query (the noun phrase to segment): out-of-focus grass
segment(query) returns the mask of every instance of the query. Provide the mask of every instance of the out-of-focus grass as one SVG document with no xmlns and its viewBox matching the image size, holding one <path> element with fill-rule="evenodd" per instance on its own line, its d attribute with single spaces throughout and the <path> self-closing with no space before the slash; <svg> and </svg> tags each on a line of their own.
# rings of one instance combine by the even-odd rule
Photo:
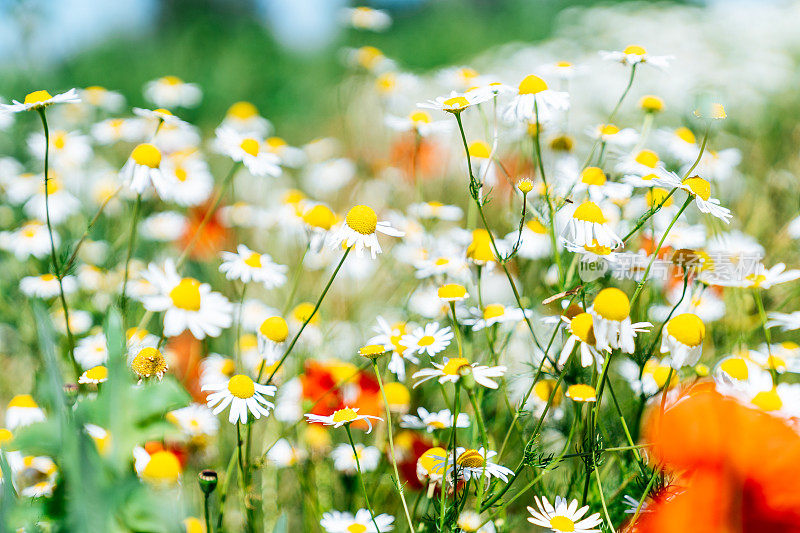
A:
<svg viewBox="0 0 800 533">
<path fill-rule="evenodd" d="M 428 2 L 417 8 L 393 12 L 394 24 L 387 33 L 344 31 L 330 47 L 310 56 L 300 56 L 284 50 L 272 37 L 260 18 L 245 11 L 207 2 L 172 1 L 172 8 L 163 12 L 151 33 L 109 40 L 53 67 L 34 65 L 25 70 L 10 70 L 0 73 L 0 95 L 16 97 L 42 87 L 63 89 L 74 86 L 100 85 L 123 92 L 132 105 L 144 105 L 140 89 L 146 81 L 170 73 L 201 85 L 206 93 L 201 115 L 190 110 L 182 114 L 191 121 L 209 127 L 217 123 L 231 102 L 242 99 L 250 100 L 277 125 L 279 134 L 298 142 L 327 132 L 317 130 L 309 132 L 306 124 L 324 125 L 335 113 L 335 88 L 344 71 L 338 51 L 343 47 L 370 44 L 378 47 L 405 68 L 420 71 L 465 61 L 491 46 L 511 41 L 536 41 L 549 35 L 559 12 L 568 7 L 595 4 L 596 0 L 448 0 Z"/>
</svg>

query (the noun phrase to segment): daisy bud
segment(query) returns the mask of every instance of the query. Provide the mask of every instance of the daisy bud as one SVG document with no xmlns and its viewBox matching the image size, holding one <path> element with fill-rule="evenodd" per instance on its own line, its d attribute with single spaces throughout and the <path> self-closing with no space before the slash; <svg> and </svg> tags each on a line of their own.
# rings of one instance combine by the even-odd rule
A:
<svg viewBox="0 0 800 533">
<path fill-rule="evenodd" d="M 215 470 L 210 470 L 206 469 L 201 471 L 198 475 L 198 481 L 201 489 L 206 496 L 210 495 L 215 489 L 217 485 L 218 481 L 218 475 Z"/>
<path fill-rule="evenodd" d="M 533 183 L 531 179 L 527 178 L 522 178 L 517 182 L 517 186 L 518 190 L 524 194 L 528 194 L 533 188 Z"/>
<path fill-rule="evenodd" d="M 264 320 L 259 329 L 260 333 L 265 337 L 275 343 L 281 343 L 285 341 L 289 333 L 288 325 L 285 319 L 278 316 L 273 316 Z"/>
</svg>

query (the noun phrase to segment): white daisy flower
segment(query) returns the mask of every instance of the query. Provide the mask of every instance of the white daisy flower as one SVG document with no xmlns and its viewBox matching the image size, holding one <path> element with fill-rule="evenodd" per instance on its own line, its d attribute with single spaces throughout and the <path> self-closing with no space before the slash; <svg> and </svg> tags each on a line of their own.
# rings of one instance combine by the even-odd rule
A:
<svg viewBox="0 0 800 533">
<path fill-rule="evenodd" d="M 527 519 L 531 523 L 551 530 L 558 533 L 600 533 L 600 529 L 595 528 L 603 522 L 598 512 L 583 518 L 589 508 L 588 506 L 578 508 L 579 503 L 576 499 L 569 503 L 567 499 L 559 496 L 555 497 L 555 506 L 550 503 L 546 497 L 535 496 L 535 500 L 538 510 L 531 507 L 526 507 L 532 516 Z"/>
<path fill-rule="evenodd" d="M 220 126 L 227 129 L 229 128 L 242 133 L 254 132 L 261 137 L 268 134 L 272 131 L 273 127 L 270 121 L 260 115 L 258 110 L 255 105 L 247 101 L 237 101 L 229 107 L 224 119 Z"/>
<path fill-rule="evenodd" d="M 175 76 L 171 75 L 147 82 L 144 88 L 144 95 L 146 99 L 158 106 L 166 108 L 183 107 L 194 107 L 199 104 L 202 97 L 202 92 L 198 85 L 191 83 L 187 83 Z"/>
<path fill-rule="evenodd" d="M 457 221 L 461 219 L 463 215 L 463 211 L 460 207 L 453 205 L 447 205 L 440 202 L 432 201 L 427 202 L 417 203 L 411 204 L 408 208 L 408 214 L 419 218 L 428 219 L 436 219 L 446 221 Z"/>
<path fill-rule="evenodd" d="M 173 126 L 171 127 L 187 128 L 191 128 L 190 124 L 174 115 L 173 113 L 166 109 L 162 108 L 153 110 L 135 107 L 132 110 L 134 114 L 140 117 L 154 121 L 164 127 Z M 158 128 L 159 132 L 162 128 Z"/>
<path fill-rule="evenodd" d="M 142 301 L 147 311 L 164 312 L 164 334 L 169 337 L 175 336 L 186 330 L 190 331 L 195 338 L 202 339 L 208 336 L 215 337 L 220 335 L 221 331 L 231 325 L 233 306 L 222 294 L 211 291 L 210 285 L 191 278 L 181 278 L 178 274 L 173 259 L 167 259 L 162 269 L 152 262 L 142 277 L 156 287 L 156 294 L 143 296 Z"/>
<path fill-rule="evenodd" d="M 266 458 L 270 463 L 279 468 L 286 468 L 294 466 L 303 461 L 307 458 L 307 453 L 304 449 L 293 446 L 287 439 L 281 438 L 267 451 Z"/>
<path fill-rule="evenodd" d="M 377 238 L 377 232 L 396 237 L 403 237 L 405 233 L 395 229 L 387 221 L 378 221 L 375 211 L 367 205 L 357 205 L 349 210 L 344 221 L 337 230 L 332 231 L 329 235 L 328 246 L 335 250 L 340 249 L 342 245 L 348 248 L 353 247 L 359 256 L 363 255 L 364 249 L 368 249 L 374 260 L 382 250 Z"/>
<path fill-rule="evenodd" d="M 627 296 L 623 291 L 613 287 L 601 290 L 595 297 L 592 305 L 587 312 L 593 316 L 593 329 L 596 342 L 595 346 L 599 350 L 619 349 L 625 353 L 633 353 L 635 349 L 634 339 L 638 333 L 646 331 L 653 324 L 646 322 L 632 323 L 630 319 L 630 302 Z"/>
<path fill-rule="evenodd" d="M 20 289 L 26 296 L 47 299 L 58 296 L 60 292 L 58 278 L 52 274 L 44 274 L 39 276 L 29 276 L 25 277 L 20 280 Z M 67 275 L 62 278 L 62 285 L 65 294 L 71 294 L 77 290 L 77 282 L 73 276 Z"/>
<path fill-rule="evenodd" d="M 474 511 L 464 510 L 459 514 L 456 524 L 464 533 L 496 533 L 496 529 L 494 524 L 491 520 L 487 521 L 481 515 Z"/>
<path fill-rule="evenodd" d="M 97 365 L 83 372 L 79 378 L 77 383 L 84 384 L 92 384 L 96 385 L 107 381 L 108 377 L 108 369 L 102 365 Z"/>
<path fill-rule="evenodd" d="M 253 133 L 240 133 L 230 128 L 219 127 L 216 131 L 216 140 L 221 152 L 237 162 L 242 162 L 251 174 L 260 177 L 269 176 L 274 178 L 280 176 L 282 171 L 279 165 L 280 160 L 278 156 L 267 150 L 264 141 L 257 135 Z"/>
<path fill-rule="evenodd" d="M 437 469 L 447 464 L 447 478 L 454 484 L 455 472 L 458 479 L 474 479 L 479 480 L 483 477 L 490 479 L 494 477 L 507 482 L 509 477 L 514 475 L 514 471 L 508 468 L 490 461 L 498 453 L 493 451 L 487 451 L 482 446 L 479 450 L 457 447 L 454 454 L 448 452 L 448 457 L 440 456 L 434 456 Z M 455 465 L 452 463 L 455 455 Z"/>
<path fill-rule="evenodd" d="M 358 415 L 359 408 L 345 407 L 335 411 L 330 415 L 326 416 L 313 414 L 306 414 L 304 415 L 309 423 L 320 423 L 327 426 L 332 426 L 336 428 L 358 421 L 365 421 L 369 428 L 367 433 L 371 433 L 372 425 L 370 419 L 379 420 L 383 420 L 380 417 L 368 415 Z"/>
<path fill-rule="evenodd" d="M 424 429 L 429 433 L 439 429 L 447 429 L 453 427 L 454 418 L 452 413 L 448 408 L 437 412 L 430 412 L 421 406 L 417 410 L 417 416 L 407 414 L 402 416 L 400 424 L 401 427 L 413 429 Z M 459 428 L 469 427 L 470 423 L 469 415 L 465 413 L 460 412 L 455 421 L 455 426 Z"/>
<path fill-rule="evenodd" d="M 17 229 L 13 231 L 6 231 L 0 232 L 0 248 L 13 253 L 17 259 L 22 261 L 31 256 L 41 259 L 50 253 L 50 240 L 48 230 L 46 224 L 37 220 L 32 220 L 25 223 Z M 58 234 L 53 231 L 54 246 L 58 249 L 60 241 Z"/>
<path fill-rule="evenodd" d="M 355 516 L 347 512 L 333 511 L 325 512 L 320 521 L 321 527 L 328 533 L 380 533 L 394 530 L 394 517 L 387 514 L 376 515 L 374 524 L 369 510 L 365 509 L 360 509 L 356 512 Z"/>
<path fill-rule="evenodd" d="M 162 155 L 160 150 L 154 144 L 148 143 L 143 143 L 136 146 L 120 172 L 120 177 L 125 184 L 129 186 L 132 191 L 138 194 L 145 192 L 151 184 L 157 191 L 161 186 L 163 179 L 161 168 Z"/>
<path fill-rule="evenodd" d="M 54 177 L 52 173 L 46 182 L 41 182 L 39 189 L 24 205 L 24 211 L 27 216 L 43 221 L 47 221 L 47 214 L 49 208 L 49 217 L 52 224 L 59 224 L 63 222 L 71 215 L 80 209 L 80 202 L 76 197 L 63 187 L 61 180 Z"/>
<path fill-rule="evenodd" d="M 125 105 L 125 97 L 119 92 L 113 91 L 101 86 L 90 86 L 78 91 L 82 102 L 93 106 L 101 108 L 106 111 L 111 112 L 119 111 Z"/>
<path fill-rule="evenodd" d="M 153 214 L 142 220 L 139 226 L 139 231 L 143 237 L 151 241 L 170 242 L 175 241 L 185 234 L 188 227 L 188 219 L 183 215 L 174 211 L 161 211 Z"/>
<path fill-rule="evenodd" d="M 393 130 L 401 132 L 413 132 L 418 134 L 423 137 L 449 132 L 453 127 L 452 121 L 442 120 L 433 120 L 428 112 L 421 110 L 412 111 L 407 117 L 401 117 L 393 115 L 387 115 L 385 119 L 385 124 Z"/>
<path fill-rule="evenodd" d="M 464 94 L 453 91 L 447 96 L 440 96 L 426 102 L 417 104 L 421 108 L 434 109 L 456 114 L 460 113 L 472 105 L 476 105 L 487 101 L 493 97 L 492 95 L 475 93 L 470 94 L 464 93 Z"/>
<path fill-rule="evenodd" d="M 88 336 L 78 341 L 74 350 L 74 356 L 76 361 L 82 368 L 86 369 L 103 364 L 107 361 L 108 357 L 107 341 L 104 333 L 101 332 L 96 334 Z"/>
<path fill-rule="evenodd" d="M 479 331 L 485 328 L 493 326 L 497 324 L 512 322 L 518 322 L 533 316 L 533 311 L 529 309 L 521 309 L 517 307 L 508 307 L 501 304 L 487 304 L 482 311 L 477 308 L 473 308 L 469 311 L 478 318 L 469 318 L 462 321 L 465 325 L 472 325 L 472 331 Z"/>
<path fill-rule="evenodd" d="M 768 269 L 759 261 L 752 270 L 739 279 L 724 280 L 716 281 L 715 284 L 727 286 L 731 286 L 747 288 L 757 288 L 768 289 L 778 284 L 785 283 L 796 280 L 800 277 L 800 270 L 786 270 L 786 265 L 783 263 L 779 263 Z"/>
<path fill-rule="evenodd" d="M 377 320 L 377 325 L 372 329 L 379 334 L 370 338 L 366 343 L 370 345 L 383 345 L 386 350 L 391 352 L 391 356 L 390 361 L 387 366 L 388 370 L 396 375 L 399 381 L 405 381 L 405 358 L 415 364 L 419 364 L 419 359 L 414 356 L 413 353 L 407 353 L 406 346 L 402 344 L 402 337 L 406 335 L 407 329 L 406 323 L 401 322 L 391 325 L 382 317 L 378 315 Z"/>
<path fill-rule="evenodd" d="M 219 421 L 210 409 L 205 405 L 197 403 L 193 403 L 185 407 L 167 413 L 166 418 L 180 429 L 184 435 L 196 443 L 204 442 L 206 438 L 215 436 L 218 432 L 219 426 Z"/>
<path fill-rule="evenodd" d="M 245 283 L 252 281 L 263 284 L 265 288 L 270 289 L 282 286 L 286 281 L 287 266 L 274 263 L 268 254 L 261 254 L 253 251 L 243 244 L 237 246 L 237 252 L 221 252 L 223 261 L 219 268 L 220 272 L 224 273 L 227 279 L 233 280 L 237 279 Z"/>
<path fill-rule="evenodd" d="M 677 187 L 685 191 L 694 199 L 694 203 L 701 212 L 707 213 L 725 222 L 726 224 L 730 222 L 732 215 L 730 210 L 721 206 L 718 199 L 710 197 L 710 193 L 711 187 L 708 181 L 696 175 L 687 178 L 682 181 L 673 173 L 666 173 L 653 179 L 654 185 L 658 185 L 673 188 Z"/>
<path fill-rule="evenodd" d="M 670 354 L 673 368 L 677 370 L 684 366 L 692 366 L 696 364 L 702 353 L 702 345 L 706 331 L 703 321 L 696 315 L 692 313 L 683 313 L 672 318 L 665 324 L 662 334 L 661 352 Z"/>
<path fill-rule="evenodd" d="M 249 376 L 238 374 L 233 376 L 226 382 L 219 382 L 215 384 L 206 384 L 201 389 L 205 391 L 213 391 L 207 397 L 207 406 L 213 409 L 213 414 L 217 415 L 230 405 L 228 420 L 232 425 L 239 422 L 245 425 L 248 421 L 248 410 L 256 420 L 263 416 L 267 417 L 270 413 L 270 409 L 274 408 L 274 404 L 266 399 L 265 396 L 274 396 L 277 388 L 271 385 L 264 385 L 254 382 Z"/>
<path fill-rule="evenodd" d="M 786 313 L 772 312 L 768 313 L 768 319 L 766 326 L 769 328 L 780 327 L 782 331 L 791 331 L 800 329 L 800 311 L 796 311 L 791 313 Z"/>
<path fill-rule="evenodd" d="M 634 145 L 639 139 L 639 135 L 633 128 L 627 128 L 621 129 L 613 124 L 601 124 L 595 127 L 591 127 L 587 129 L 587 134 L 594 139 L 598 140 L 609 146 L 620 147 L 629 147 Z"/>
<path fill-rule="evenodd" d="M 389 14 L 382 10 L 375 9 L 368 7 L 360 6 L 353 8 L 342 8 L 340 12 L 342 21 L 350 25 L 354 28 L 374 31 L 378 32 L 386 30 L 391 25 L 392 20 Z"/>
<path fill-rule="evenodd" d="M 477 363 L 470 364 L 465 358 L 443 358 L 444 364 L 431 363 L 434 368 L 423 369 L 416 372 L 412 377 L 413 379 L 421 378 L 414 384 L 414 388 L 427 381 L 436 378 L 439 383 L 456 383 L 465 375 L 471 374 L 477 383 L 488 388 L 495 389 L 499 386 L 492 378 L 502 377 L 507 369 L 505 366 L 497 366 L 491 367 L 480 365 Z"/>
<path fill-rule="evenodd" d="M 70 132 L 62 130 L 52 130 L 49 134 L 49 157 L 51 168 L 73 170 L 77 167 L 85 165 L 92 155 L 92 150 L 88 136 L 75 132 Z M 40 160 L 44 159 L 48 146 L 44 134 L 38 132 L 31 135 L 28 141 L 29 151 Z"/>
<path fill-rule="evenodd" d="M 624 65 L 636 65 L 642 63 L 649 64 L 662 69 L 667 67 L 669 62 L 673 56 L 654 56 L 647 53 L 646 49 L 638 45 L 630 45 L 621 51 L 600 51 L 601 57 L 606 60 L 622 63 Z"/>
<path fill-rule="evenodd" d="M 45 416 L 44 412 L 38 405 L 30 394 L 21 394 L 13 397 L 8 404 L 5 413 L 5 427 L 9 430 L 13 431 L 17 428 L 26 426 L 37 422 L 41 422 L 45 420 Z"/>
<path fill-rule="evenodd" d="M 379 449 L 373 446 L 365 446 L 359 442 L 355 444 L 356 454 L 354 454 L 353 449 L 349 443 L 340 443 L 329 453 L 334 463 L 334 467 L 337 471 L 352 475 L 356 474 L 357 470 L 356 453 L 358 462 L 361 468 L 362 472 L 371 472 L 377 469 L 382 454 Z"/>
<path fill-rule="evenodd" d="M 120 141 L 131 142 L 135 142 L 144 139 L 146 122 L 140 119 L 128 118 L 110 118 L 93 124 L 91 128 L 91 134 L 97 143 L 104 145 L 112 144 Z"/>
<path fill-rule="evenodd" d="M 214 180 L 209 170 L 208 164 L 194 153 L 179 152 L 171 155 L 162 161 L 161 168 L 162 177 L 155 183 L 159 197 L 167 201 L 171 201 L 182 206 L 196 206 L 202 204 L 208 200 L 213 190 Z"/>
<path fill-rule="evenodd" d="M 564 230 L 563 235 L 565 240 L 578 246 L 605 246 L 613 249 L 622 245 L 622 241 L 614 232 L 600 207 L 592 201 L 585 201 L 575 209 Z"/>
<path fill-rule="evenodd" d="M 569 110 L 569 93 L 551 90 L 543 79 L 534 75 L 528 75 L 519 84 L 517 94 L 503 112 L 504 119 L 509 122 L 528 122 L 535 121 L 538 114 L 538 121 L 542 123 L 552 119 L 556 113 Z"/>
<path fill-rule="evenodd" d="M 23 102 L 12 100 L 13 104 L 0 104 L 0 110 L 12 113 L 25 111 L 33 109 L 38 110 L 57 103 L 77 103 L 81 101 L 76 89 L 73 88 L 66 92 L 52 96 L 47 90 L 40 90 L 27 94 Z"/>
<path fill-rule="evenodd" d="M 400 342 L 406 349 L 404 354 L 407 358 L 409 354 L 421 354 L 426 353 L 431 357 L 444 350 L 449 346 L 450 342 L 454 337 L 451 327 L 439 328 L 439 322 L 433 322 L 421 327 L 417 328 L 412 332 L 403 336 Z"/>
<path fill-rule="evenodd" d="M 580 347 L 580 362 L 582 367 L 589 367 L 594 360 L 599 370 L 604 360 L 603 355 L 599 352 L 595 346 L 596 342 L 594 335 L 592 315 L 586 312 L 583 312 L 576 315 L 571 319 L 564 316 L 561 317 L 562 321 L 566 323 L 570 334 L 563 346 L 558 363 L 561 366 L 565 365 L 573 351 L 577 343 Z"/>
</svg>

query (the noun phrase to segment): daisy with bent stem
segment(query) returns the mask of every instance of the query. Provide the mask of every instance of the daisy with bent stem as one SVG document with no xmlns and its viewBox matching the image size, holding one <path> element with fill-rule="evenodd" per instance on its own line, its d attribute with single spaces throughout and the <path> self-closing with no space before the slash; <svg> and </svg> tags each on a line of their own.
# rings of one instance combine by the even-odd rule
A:
<svg viewBox="0 0 800 533">
<path fill-rule="evenodd" d="M 584 506 L 579 509 L 577 500 L 568 503 L 564 497 L 556 496 L 554 506 L 544 497 L 539 498 L 534 496 L 538 510 L 531 507 L 526 507 L 531 514 L 527 520 L 531 523 L 551 530 L 558 533 L 572 532 L 577 533 L 599 533 L 600 529 L 594 527 L 601 524 L 602 520 L 599 513 L 595 513 L 583 519 L 590 507 Z"/>
<path fill-rule="evenodd" d="M 328 416 L 309 414 L 304 415 L 309 423 L 320 423 L 337 428 L 344 426 L 355 458 L 358 475 L 365 501 L 369 514 L 377 532 L 381 532 L 374 512 L 369 501 L 369 497 L 364 480 L 361 468 L 357 449 L 350 430 L 350 426 L 354 421 L 363 420 L 368 424 L 369 428 L 368 433 L 372 431 L 372 425 L 370 419 L 382 420 L 378 417 L 367 415 L 358 415 L 358 408 L 345 407 L 336 411 Z M 387 424 L 392 424 L 389 419 Z"/>
</svg>

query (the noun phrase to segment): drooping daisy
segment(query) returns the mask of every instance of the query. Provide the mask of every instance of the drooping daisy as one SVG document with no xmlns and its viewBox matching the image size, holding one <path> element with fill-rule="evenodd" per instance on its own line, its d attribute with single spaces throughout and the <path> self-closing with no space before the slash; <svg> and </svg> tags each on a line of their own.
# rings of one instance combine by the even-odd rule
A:
<svg viewBox="0 0 800 533">
<path fill-rule="evenodd" d="M 585 201 L 576 208 L 567 224 L 563 234 L 564 238 L 569 242 L 579 246 L 593 246 L 597 245 L 609 247 L 613 249 L 622 245 L 622 241 L 615 233 L 608 223 L 608 220 L 599 206 L 591 201 Z"/>
<path fill-rule="evenodd" d="M 558 364 L 563 366 L 566 363 L 573 351 L 576 343 L 580 345 L 580 362 L 582 367 L 588 367 L 594 361 L 599 368 L 604 360 L 602 354 L 595 348 L 596 342 L 593 326 L 593 319 L 592 315 L 586 312 L 581 312 L 570 319 L 565 316 L 560 317 L 567 325 L 570 335 L 565 342 L 559 359 Z"/>
<path fill-rule="evenodd" d="M 167 259 L 162 269 L 152 263 L 143 277 L 157 289 L 157 294 L 142 297 L 144 305 L 148 311 L 159 312 L 164 311 L 164 335 L 175 336 L 186 330 L 190 331 L 195 338 L 202 339 L 208 336 L 215 337 L 220 335 L 221 331 L 231 325 L 233 306 L 224 296 L 216 292 L 212 292 L 209 284 L 202 283 L 192 278 L 181 278 L 178 274 L 173 259 Z"/>
<path fill-rule="evenodd" d="M 219 268 L 221 272 L 225 274 L 227 279 L 238 279 L 245 283 L 252 281 L 261 283 L 268 289 L 282 286 L 286 281 L 287 266 L 274 263 L 268 254 L 261 254 L 253 251 L 243 244 L 237 246 L 237 252 L 221 252 L 223 261 Z"/>
<path fill-rule="evenodd" d="M 661 352 L 670 354 L 673 368 L 678 369 L 685 365 L 692 366 L 696 364 L 702 353 L 702 345 L 706 331 L 703 321 L 696 315 L 692 313 L 684 313 L 671 318 L 665 325 L 662 334 Z"/>
<path fill-rule="evenodd" d="M 474 363 L 470 364 L 465 358 L 453 358 L 449 359 L 445 357 L 444 364 L 431 363 L 434 368 L 428 368 L 417 371 L 411 378 L 422 378 L 414 383 L 414 388 L 427 381 L 435 378 L 442 384 L 447 382 L 456 383 L 464 376 L 471 374 L 477 383 L 488 388 L 495 389 L 499 386 L 492 378 L 502 377 L 507 369 L 505 366 L 485 366 Z"/>
<path fill-rule="evenodd" d="M 120 171 L 120 177 L 132 190 L 138 194 L 144 193 L 151 184 L 155 189 L 157 184 L 163 179 L 162 173 L 160 168 L 162 157 L 161 151 L 154 145 L 150 143 L 143 143 L 136 146 L 125 164 Z"/>
<path fill-rule="evenodd" d="M 600 54 L 603 59 L 621 63 L 624 65 L 636 65 L 642 63 L 650 64 L 658 68 L 666 68 L 672 56 L 654 56 L 647 53 L 646 49 L 638 45 L 630 45 L 621 51 L 601 51 Z"/>
<path fill-rule="evenodd" d="M 682 181 L 675 175 L 671 173 L 667 173 L 658 177 L 653 180 L 654 184 L 672 188 L 677 187 L 685 191 L 694 199 L 694 203 L 700 211 L 711 215 L 729 224 L 732 215 L 730 210 L 721 206 L 719 200 L 710 196 L 711 188 L 710 183 L 706 180 L 696 175 L 687 178 Z"/>
<path fill-rule="evenodd" d="M 25 277 L 20 280 L 20 289 L 26 296 L 47 299 L 58 296 L 60 292 L 58 278 L 52 274 L 44 274 L 39 276 L 29 276 Z M 63 289 L 65 294 L 72 294 L 77 288 L 77 282 L 73 276 L 67 275 L 62 278 Z"/>
<path fill-rule="evenodd" d="M 170 75 L 147 82 L 144 89 L 144 95 L 146 99 L 158 106 L 163 108 L 186 107 L 194 107 L 199 104 L 202 97 L 202 91 L 196 84 L 184 82 L 180 78 Z"/>
<path fill-rule="evenodd" d="M 92 384 L 96 385 L 107 381 L 108 377 L 108 369 L 102 365 L 97 365 L 83 372 L 77 381 L 82 384 Z"/>
<path fill-rule="evenodd" d="M 12 113 L 25 111 L 33 109 L 38 110 L 57 103 L 77 103 L 81 101 L 76 89 L 73 88 L 66 92 L 52 96 L 47 90 L 40 90 L 32 92 L 26 95 L 23 102 L 12 100 L 12 104 L 0 104 L 0 110 Z"/>
<path fill-rule="evenodd" d="M 45 416 L 44 411 L 40 408 L 31 395 L 27 394 L 21 394 L 13 397 L 8 404 L 5 413 L 5 427 L 9 430 L 13 431 L 17 428 L 22 427 L 38 422 L 45 421 Z"/>
<path fill-rule="evenodd" d="M 280 160 L 278 156 L 267 150 L 262 139 L 254 133 L 240 133 L 232 129 L 221 127 L 216 130 L 217 143 L 221 151 L 235 161 L 243 163 L 254 176 L 262 177 L 266 176 L 277 177 L 281 175 Z"/>
<path fill-rule="evenodd" d="M 362 472 L 371 472 L 377 469 L 381 457 L 381 453 L 379 449 L 373 446 L 365 446 L 360 443 L 355 444 L 356 453 L 348 443 L 340 443 L 331 451 L 330 455 L 334 463 L 334 467 L 337 471 L 352 475 L 357 474 L 357 466 L 360 466 Z M 358 465 L 356 461 L 356 454 L 357 454 Z"/>
<path fill-rule="evenodd" d="M 304 415 L 309 423 L 319 423 L 328 426 L 332 426 L 336 428 L 340 427 L 344 425 L 349 425 L 354 422 L 362 420 L 367 423 L 369 428 L 367 433 L 371 433 L 372 425 L 370 419 L 383 420 L 380 417 L 368 415 L 358 415 L 359 408 L 344 407 L 335 411 L 330 415 L 326 416 L 313 414 L 306 414 Z"/>
<path fill-rule="evenodd" d="M 401 420 L 400 427 L 415 429 L 424 429 L 429 433 L 439 429 L 447 429 L 453 427 L 454 418 L 452 413 L 448 408 L 437 412 L 430 412 L 421 406 L 417 410 L 417 416 L 411 415 L 404 415 Z M 460 412 L 455 420 L 455 426 L 459 428 L 469 427 L 470 423 L 470 419 L 468 414 Z"/>
<path fill-rule="evenodd" d="M 439 322 L 433 322 L 421 327 L 417 328 L 412 332 L 403 336 L 400 342 L 406 349 L 404 355 L 427 353 L 431 357 L 445 350 L 455 336 L 450 326 L 439 328 Z"/>
<path fill-rule="evenodd" d="M 594 528 L 602 523 L 602 519 L 599 513 L 595 513 L 583 519 L 589 508 L 588 506 L 578 508 L 579 503 L 576 499 L 569 503 L 564 497 L 556 496 L 554 506 L 544 497 L 534 496 L 538 510 L 531 507 L 526 507 L 532 516 L 527 519 L 531 523 L 546 528 L 558 533 L 599 533 L 600 529 Z"/>
<path fill-rule="evenodd" d="M 274 408 L 274 404 L 266 399 L 265 395 L 274 396 L 277 388 L 271 385 L 264 385 L 254 382 L 249 376 L 238 374 L 231 377 L 228 381 L 215 384 L 206 384 L 201 389 L 205 391 L 213 391 L 207 397 L 207 406 L 214 409 L 212 414 L 217 415 L 230 405 L 228 420 L 232 424 L 239 422 L 244 424 L 248 422 L 248 410 L 256 420 L 263 416 L 267 417 L 270 413 L 270 409 Z"/>
<path fill-rule="evenodd" d="M 333 511 L 325 512 L 320 521 L 321 527 L 328 533 L 375 533 L 393 531 L 394 516 L 386 514 L 375 515 L 375 524 L 368 509 L 359 509 L 355 515 L 348 512 Z"/>
<path fill-rule="evenodd" d="M 482 446 L 479 450 L 457 447 L 454 454 L 449 454 L 449 457 L 441 456 L 435 458 L 439 464 L 436 466 L 442 466 L 447 464 L 447 475 L 452 484 L 455 478 L 454 473 L 456 473 L 458 478 L 467 480 L 472 479 L 480 480 L 481 477 L 502 479 L 504 482 L 508 482 L 509 476 L 514 476 L 514 471 L 508 468 L 490 461 L 490 459 L 497 455 L 497 452 L 485 450 Z M 453 456 L 455 456 L 455 466 L 453 463 Z"/>
<path fill-rule="evenodd" d="M 368 249 L 374 260 L 382 250 L 377 238 L 377 232 L 396 237 L 403 237 L 405 233 L 395 229 L 387 221 L 378 221 L 375 211 L 367 205 L 357 205 L 348 211 L 343 224 L 329 235 L 329 246 L 333 249 L 338 249 L 342 246 L 349 248 L 353 246 L 358 256 L 363 255 L 364 250 Z"/>
<path fill-rule="evenodd" d="M 601 290 L 596 296 L 588 312 L 593 316 L 593 328 L 597 350 L 604 350 L 619 349 L 626 353 L 633 353 L 635 349 L 634 340 L 637 334 L 652 326 L 649 322 L 632 323 L 630 317 L 630 302 L 626 294 L 619 289 L 611 287 Z"/>
<path fill-rule="evenodd" d="M 538 118 L 539 123 L 550 121 L 557 112 L 566 111 L 569 107 L 569 93 L 551 90 L 542 78 L 532 74 L 525 77 L 519 84 L 517 93 L 502 114 L 507 121 L 528 122 L 534 121 Z"/>
</svg>

